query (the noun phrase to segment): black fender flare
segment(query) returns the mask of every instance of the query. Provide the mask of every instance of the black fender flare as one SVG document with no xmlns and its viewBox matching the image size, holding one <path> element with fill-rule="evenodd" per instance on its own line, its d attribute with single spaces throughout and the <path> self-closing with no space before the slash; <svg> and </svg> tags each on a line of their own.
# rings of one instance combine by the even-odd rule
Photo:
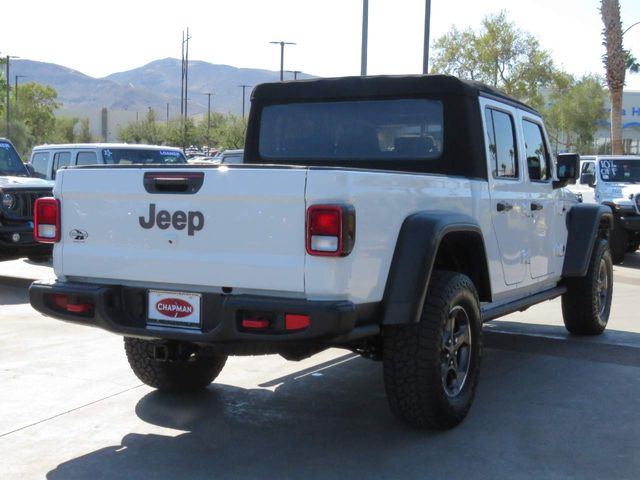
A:
<svg viewBox="0 0 640 480">
<path fill-rule="evenodd" d="M 486 262 L 486 251 L 481 229 L 477 221 L 468 215 L 446 212 L 425 211 L 412 214 L 405 219 L 400 229 L 386 284 L 382 303 L 381 318 L 382 325 L 419 323 L 431 275 L 441 242 L 446 235 L 455 232 L 471 233 L 480 237 Z"/>
<path fill-rule="evenodd" d="M 578 277 L 584 277 L 587 273 L 588 268 L 594 246 L 603 221 L 607 223 L 609 230 L 613 229 L 614 223 L 614 215 L 611 208 L 606 205 L 580 203 L 572 206 L 567 215 L 566 221 L 568 234 L 565 256 L 563 267 L 562 276 L 567 278 Z"/>
</svg>

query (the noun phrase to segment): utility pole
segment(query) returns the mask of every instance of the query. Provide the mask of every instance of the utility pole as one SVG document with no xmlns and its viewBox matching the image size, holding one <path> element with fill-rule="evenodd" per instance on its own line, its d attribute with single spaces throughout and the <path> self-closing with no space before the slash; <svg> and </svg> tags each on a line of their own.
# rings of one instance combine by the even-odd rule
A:
<svg viewBox="0 0 640 480">
<path fill-rule="evenodd" d="M 243 84 L 242 85 L 238 85 L 238 87 L 242 88 L 242 117 L 244 120 L 245 116 L 245 99 L 246 95 L 245 94 L 246 88 L 250 88 L 252 86 Z"/>
<path fill-rule="evenodd" d="M 280 45 L 281 50 L 280 67 L 280 81 L 283 81 L 284 63 L 284 49 L 285 45 L 296 45 L 296 43 L 294 42 L 287 42 L 281 41 L 279 42 L 275 41 L 271 41 L 270 44 L 273 44 Z"/>
<path fill-rule="evenodd" d="M 185 121 L 188 116 L 188 81 L 189 59 L 189 42 L 191 38 L 189 35 L 189 29 L 187 26 L 186 35 L 186 40 L 185 63 L 185 67 L 184 82 L 185 86 L 184 105 L 184 111 Z"/>
<path fill-rule="evenodd" d="M 367 72 L 367 53 L 368 31 L 368 0 L 363 0 L 363 14 L 362 33 L 361 56 L 361 76 L 366 76 Z"/>
<path fill-rule="evenodd" d="M 7 84 L 6 89 L 6 133 L 8 140 L 10 137 L 10 78 L 9 74 L 10 70 L 10 55 L 6 55 L 6 80 Z"/>
<path fill-rule="evenodd" d="M 301 71 L 293 70 L 287 70 L 288 73 L 293 73 L 294 77 L 294 80 L 297 80 L 297 77 L 299 73 L 303 73 Z"/>
<path fill-rule="evenodd" d="M 423 62 L 423 74 L 428 74 L 429 50 L 430 26 L 430 20 L 431 0 L 425 0 L 425 16 L 424 39 Z"/>
<path fill-rule="evenodd" d="M 181 53 L 181 83 L 180 106 L 180 114 L 182 118 L 184 114 L 184 109 L 183 111 L 184 105 L 184 57 L 185 35 L 183 30 L 182 34 Z"/>
<path fill-rule="evenodd" d="M 210 140 L 211 118 L 211 97 L 214 93 L 207 92 L 203 94 L 208 97 L 207 119 L 207 149 L 210 150 Z"/>
<path fill-rule="evenodd" d="M 6 135 L 8 139 L 10 136 L 10 59 L 14 58 L 20 58 L 16 56 L 6 55 L 6 80 L 7 84 L 6 93 Z"/>
<path fill-rule="evenodd" d="M 25 75 L 15 75 L 15 101 L 17 105 L 18 99 L 18 82 L 19 78 L 24 78 L 27 76 Z"/>
</svg>

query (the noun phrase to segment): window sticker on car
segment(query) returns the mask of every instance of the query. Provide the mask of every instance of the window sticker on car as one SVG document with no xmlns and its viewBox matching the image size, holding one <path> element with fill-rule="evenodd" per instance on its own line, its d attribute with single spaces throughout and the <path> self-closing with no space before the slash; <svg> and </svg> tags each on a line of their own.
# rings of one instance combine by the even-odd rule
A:
<svg viewBox="0 0 640 480">
<path fill-rule="evenodd" d="M 615 176 L 617 172 L 617 166 L 614 164 L 606 160 L 601 160 L 600 165 L 601 175 L 603 179 L 608 180 L 611 175 Z"/>
<path fill-rule="evenodd" d="M 160 155 L 166 156 L 170 156 L 179 157 L 181 156 L 180 152 L 176 151 L 159 151 Z"/>
<path fill-rule="evenodd" d="M 103 154 L 107 157 L 111 157 L 112 155 L 112 153 L 110 149 L 105 149 L 103 152 Z"/>
<path fill-rule="evenodd" d="M 0 148 L 2 148 L 8 150 L 12 147 L 7 143 L 0 143 Z"/>
</svg>

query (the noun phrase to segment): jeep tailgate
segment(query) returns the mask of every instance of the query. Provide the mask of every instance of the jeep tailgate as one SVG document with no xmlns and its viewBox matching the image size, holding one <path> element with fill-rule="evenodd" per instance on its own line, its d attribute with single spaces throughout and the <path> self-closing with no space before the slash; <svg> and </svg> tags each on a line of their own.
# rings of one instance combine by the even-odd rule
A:
<svg viewBox="0 0 640 480">
<path fill-rule="evenodd" d="M 199 169 L 166 169 L 110 168 L 68 169 L 60 172 L 55 191 L 61 202 L 61 241 L 56 247 L 56 275 L 129 283 L 204 286 L 291 292 L 304 292 L 305 220 L 304 194 L 306 170 L 302 168 L 205 168 Z M 180 192 L 180 177 L 186 178 L 200 177 L 201 187 L 194 193 Z M 167 181 L 168 187 L 159 184 L 160 192 L 145 184 L 145 172 L 152 181 Z"/>
</svg>

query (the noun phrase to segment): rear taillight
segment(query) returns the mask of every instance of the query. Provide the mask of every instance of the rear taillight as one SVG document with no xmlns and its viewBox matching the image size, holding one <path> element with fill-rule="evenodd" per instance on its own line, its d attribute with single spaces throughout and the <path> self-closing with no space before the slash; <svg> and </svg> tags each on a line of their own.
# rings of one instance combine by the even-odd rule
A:
<svg viewBox="0 0 640 480">
<path fill-rule="evenodd" d="M 54 243 L 60 241 L 60 204 L 57 199 L 50 197 L 46 197 L 36 199 L 34 210 L 34 236 L 35 240 L 41 243 Z"/>
<path fill-rule="evenodd" d="M 306 235 L 306 250 L 309 255 L 320 256 L 347 256 L 352 251 L 355 241 L 355 210 L 352 206 L 340 205 L 313 205 L 308 208 L 307 212 Z"/>
</svg>

